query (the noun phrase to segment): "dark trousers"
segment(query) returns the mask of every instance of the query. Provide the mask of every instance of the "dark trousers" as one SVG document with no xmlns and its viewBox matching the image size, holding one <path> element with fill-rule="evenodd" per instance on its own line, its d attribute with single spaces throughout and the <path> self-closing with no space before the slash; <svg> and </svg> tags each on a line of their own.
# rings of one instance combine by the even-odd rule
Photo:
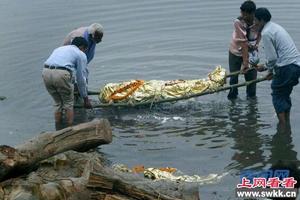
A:
<svg viewBox="0 0 300 200">
<path fill-rule="evenodd" d="M 276 68 L 275 69 L 275 74 L 274 74 L 271 86 L 272 92 L 272 99 L 273 105 L 277 113 L 288 112 L 290 112 L 292 104 L 290 96 L 291 92 L 292 94 L 293 87 L 299 83 L 298 78 L 299 80 L 300 72 L 300 66 L 294 65 L 295 64 L 291 64 L 289 65 Z"/>
<path fill-rule="evenodd" d="M 229 68 L 230 72 L 240 71 L 243 61 L 242 57 L 238 56 L 235 55 L 230 52 L 229 53 Z M 255 97 L 256 95 L 256 83 L 255 83 L 248 85 L 246 90 L 247 96 L 248 97 Z M 255 70 L 249 70 L 244 76 L 246 81 L 248 81 L 255 80 L 257 77 L 257 71 Z M 231 88 L 228 95 L 228 98 L 232 99 L 237 98 L 238 92 L 238 88 Z M 230 85 L 238 84 L 238 75 L 230 77 Z"/>
</svg>

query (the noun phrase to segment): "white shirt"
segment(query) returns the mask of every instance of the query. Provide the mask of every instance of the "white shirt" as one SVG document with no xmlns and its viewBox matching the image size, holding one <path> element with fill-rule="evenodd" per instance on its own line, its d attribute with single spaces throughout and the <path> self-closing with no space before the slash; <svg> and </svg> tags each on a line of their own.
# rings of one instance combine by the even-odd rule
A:
<svg viewBox="0 0 300 200">
<path fill-rule="evenodd" d="M 295 64 L 299 66 L 300 66 L 300 54 L 293 41 L 291 37 L 287 31 L 284 28 L 277 24 L 272 22 L 268 22 L 264 27 L 262 31 L 262 40 L 266 58 L 267 61 L 266 66 L 270 69 L 268 70 L 273 70 L 274 67 L 280 67 L 285 66 L 291 64 Z"/>
</svg>

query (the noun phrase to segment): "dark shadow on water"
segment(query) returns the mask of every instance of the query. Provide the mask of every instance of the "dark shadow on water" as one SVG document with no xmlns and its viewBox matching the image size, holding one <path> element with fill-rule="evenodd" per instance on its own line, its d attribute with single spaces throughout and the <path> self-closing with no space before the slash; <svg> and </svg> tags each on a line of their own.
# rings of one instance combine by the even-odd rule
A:
<svg viewBox="0 0 300 200">
<path fill-rule="evenodd" d="M 97 118 L 97 110 L 93 109 L 80 109 L 76 108 L 78 109 L 74 109 L 74 119 L 73 124 L 76 125 L 81 123 L 88 122 L 96 118 Z"/>
<path fill-rule="evenodd" d="M 297 158 L 297 152 L 293 150 L 294 146 L 293 142 L 292 133 L 290 127 L 284 128 L 280 127 L 278 123 L 277 130 L 277 131 L 268 145 L 269 145 L 271 149 L 271 153 L 270 158 L 266 164 L 270 164 L 272 165 L 276 164 L 279 160 L 292 163 L 299 165 L 300 163 L 298 159 Z"/>
<path fill-rule="evenodd" d="M 150 108 L 149 106 L 129 107 L 115 108 L 117 107 L 90 110 L 78 109 L 75 110 L 75 118 L 74 123 L 76 124 L 92 120 L 94 118 L 105 118 L 109 120 L 112 127 L 114 136 L 129 137 L 137 137 L 141 135 L 144 137 L 161 137 L 163 134 L 169 138 L 174 138 L 174 141 L 180 140 L 175 137 L 183 137 L 188 138 L 196 136 L 199 140 L 195 146 L 199 146 L 203 143 L 212 148 L 221 148 L 228 143 L 228 139 L 223 137 L 226 137 L 225 132 L 228 120 L 226 116 L 228 107 L 228 102 L 226 101 L 221 102 L 209 101 L 201 101 L 201 99 L 189 99 L 191 100 L 181 101 L 174 103 L 166 103 L 154 105 Z M 215 139 L 221 136 L 221 140 Z"/>
<path fill-rule="evenodd" d="M 297 152 L 293 150 L 294 146 L 293 141 L 292 134 L 289 123 L 287 127 L 281 127 L 278 123 L 277 127 L 277 131 L 273 137 L 269 144 L 271 148 L 271 154 L 269 159 L 266 164 L 267 165 L 271 165 L 271 169 L 274 170 L 288 170 L 289 172 L 289 177 L 293 177 L 297 182 L 295 186 L 295 188 L 300 188 L 300 168 L 299 170 L 300 163 L 298 159 L 297 158 Z M 283 199 L 292 200 L 296 200 L 296 198 L 281 198 Z M 274 198 L 277 199 L 281 199 L 279 198 Z"/>
<path fill-rule="evenodd" d="M 55 130 L 58 131 L 60 130 L 68 127 L 68 124 L 64 121 L 60 123 L 55 123 Z"/>
<path fill-rule="evenodd" d="M 261 167 L 264 160 L 263 149 L 263 140 L 260 133 L 258 132 L 262 125 L 259 122 L 260 117 L 259 112 L 257 106 L 257 99 L 248 99 L 247 103 L 242 105 L 239 102 L 233 101 L 230 107 L 228 116 L 231 124 L 231 129 L 228 134 L 235 141 L 232 147 L 235 151 L 232 157 L 232 163 L 226 167 L 229 170 L 239 170 L 252 168 L 257 168 Z"/>
<path fill-rule="evenodd" d="M 234 141 L 234 143 L 232 147 L 235 151 L 232 157 L 232 162 L 225 169 L 229 171 L 233 171 L 238 174 L 242 170 L 259 170 L 268 169 L 274 166 L 278 166 L 278 163 L 288 163 L 284 165 L 296 166 L 296 170 L 300 166 L 300 162 L 297 158 L 297 153 L 294 149 L 292 134 L 290 126 L 282 128 L 278 124 L 276 132 L 271 138 L 259 132 L 263 125 L 259 122 L 260 117 L 256 101 L 251 100 L 247 106 L 243 108 L 243 107 L 233 102 L 229 113 L 229 117 L 232 123 L 230 134 Z M 269 151 L 270 154 L 265 153 Z"/>
</svg>

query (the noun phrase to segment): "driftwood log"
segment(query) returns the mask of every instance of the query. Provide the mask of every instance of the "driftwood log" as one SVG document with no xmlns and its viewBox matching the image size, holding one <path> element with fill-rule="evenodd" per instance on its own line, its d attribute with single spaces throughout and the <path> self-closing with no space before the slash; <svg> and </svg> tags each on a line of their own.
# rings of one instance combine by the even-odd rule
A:
<svg viewBox="0 0 300 200">
<path fill-rule="evenodd" d="M 104 162 L 97 152 L 81 153 L 70 151 L 46 160 L 41 163 L 39 168 L 35 172 L 31 172 L 28 176 L 21 178 L 10 179 L 0 183 L 0 199 L 9 200 L 86 200 L 152 200 L 156 199 L 163 200 L 177 200 L 181 199 L 194 200 L 199 200 L 198 187 L 195 185 L 189 185 L 181 183 L 162 181 L 153 181 L 142 177 L 136 174 L 129 174 L 115 171 L 107 166 L 102 165 Z"/>
<path fill-rule="evenodd" d="M 94 120 L 90 122 L 71 127 L 69 127 L 53 133 L 47 132 L 40 134 L 26 143 L 14 148 L 9 146 L 0 146 L 0 181 L 1 181 L 27 171 L 31 171 L 39 162 L 60 153 L 70 150 L 80 150 L 84 151 L 98 146 L 102 144 L 107 144 L 112 142 L 112 132 L 108 120 L 102 119 L 100 120 Z"/>
<path fill-rule="evenodd" d="M 2 181 L 0 184 L 0 199 L 7 200 L 111 200 L 176 200 L 180 199 L 193 200 L 199 200 L 198 188 L 197 184 L 166 181 L 161 180 L 157 181 L 146 179 L 139 174 L 129 174 L 116 171 L 109 167 L 106 160 L 101 157 L 99 153 L 95 151 L 91 151 L 84 153 L 68 150 L 86 150 L 97 146 L 101 144 L 106 144 L 112 141 L 111 129 L 107 120 L 94 120 L 94 121 L 68 128 L 52 133 L 44 133 L 38 136 L 26 143 L 15 148 L 4 146 L 0 147 L 0 173 Z M 18 176 L 21 171 L 23 176 Z"/>
</svg>

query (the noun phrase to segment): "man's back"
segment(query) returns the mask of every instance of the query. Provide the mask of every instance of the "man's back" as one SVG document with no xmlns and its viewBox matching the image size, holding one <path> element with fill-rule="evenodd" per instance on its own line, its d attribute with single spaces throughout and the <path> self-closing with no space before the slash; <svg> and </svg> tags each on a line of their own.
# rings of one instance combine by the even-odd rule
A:
<svg viewBox="0 0 300 200">
<path fill-rule="evenodd" d="M 45 64 L 52 66 L 67 66 L 74 69 L 75 68 L 77 67 L 78 60 L 86 61 L 86 55 L 75 46 L 73 45 L 69 45 L 65 46 L 59 47 L 54 50 L 50 56 L 46 61 Z"/>
<path fill-rule="evenodd" d="M 271 61 L 272 60 L 276 61 L 276 66 L 281 67 L 279 66 L 284 66 L 290 64 L 295 64 L 300 65 L 300 54 L 293 40 L 289 34 L 284 28 L 277 24 L 273 22 L 268 22 L 265 26 L 262 32 L 262 36 L 264 48 L 269 50 L 265 52 L 266 54 L 267 60 Z"/>
<path fill-rule="evenodd" d="M 63 42 L 63 45 L 70 45 L 72 41 L 75 37 L 84 37 L 84 34 L 86 30 L 87 32 L 87 27 L 82 27 L 78 28 L 69 33 L 65 38 Z M 85 39 L 87 39 L 86 37 Z"/>
</svg>

